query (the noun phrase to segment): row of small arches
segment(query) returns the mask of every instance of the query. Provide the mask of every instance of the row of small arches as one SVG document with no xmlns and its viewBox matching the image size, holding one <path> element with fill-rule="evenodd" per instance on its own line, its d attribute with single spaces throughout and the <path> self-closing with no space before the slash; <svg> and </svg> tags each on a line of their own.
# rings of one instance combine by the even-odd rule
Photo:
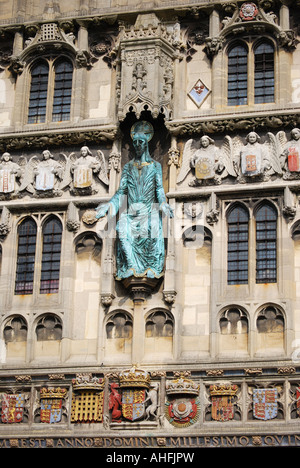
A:
<svg viewBox="0 0 300 468">
<path fill-rule="evenodd" d="M 219 318 L 220 334 L 234 334 L 247 333 L 249 328 L 249 320 L 247 312 L 242 307 L 236 306 L 230 306 L 221 312 Z M 285 320 L 284 313 L 279 306 L 271 305 L 266 305 L 260 309 L 257 315 L 256 324 L 258 333 L 283 332 L 285 327 Z M 145 321 L 145 328 L 146 336 L 167 337 L 173 336 L 175 323 L 173 315 L 169 311 L 159 310 L 148 314 Z M 108 317 L 105 327 L 107 339 L 124 338 L 132 338 L 133 326 L 133 319 L 131 314 L 121 311 L 117 311 Z M 56 314 L 44 314 L 38 320 L 36 324 L 36 336 L 38 341 L 59 340 L 62 338 L 62 321 Z M 3 331 L 5 342 L 22 341 L 26 341 L 27 337 L 27 325 L 26 321 L 22 316 L 14 315 L 8 319 L 5 323 Z"/>
</svg>

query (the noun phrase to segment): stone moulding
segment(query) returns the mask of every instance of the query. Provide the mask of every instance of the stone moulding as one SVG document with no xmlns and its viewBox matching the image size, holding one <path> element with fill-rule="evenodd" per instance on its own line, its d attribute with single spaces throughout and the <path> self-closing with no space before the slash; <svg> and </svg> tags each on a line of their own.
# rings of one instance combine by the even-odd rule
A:
<svg viewBox="0 0 300 468">
<path fill-rule="evenodd" d="M 16 132 L 0 136 L 0 151 L 11 150 L 17 150 L 25 148 L 27 149 L 32 148 L 56 147 L 61 146 L 70 146 L 84 143 L 87 141 L 96 143 L 112 141 L 116 138 L 118 131 L 117 126 L 109 126 L 91 130 L 86 130 L 80 129 L 72 131 L 45 131 L 41 130 L 40 133 L 20 133 Z"/>
<path fill-rule="evenodd" d="M 270 113 L 266 115 L 243 115 L 231 118 L 224 118 L 222 119 L 213 117 L 205 119 L 196 119 L 194 120 L 186 118 L 181 120 L 166 122 L 166 126 L 170 133 L 175 136 L 179 136 L 196 134 L 207 133 L 212 134 L 222 132 L 233 132 L 239 130 L 257 130 L 263 128 L 273 128 L 271 129 L 283 128 L 300 125 L 300 112 L 295 110 L 293 113 L 275 113 L 270 110 Z"/>
</svg>

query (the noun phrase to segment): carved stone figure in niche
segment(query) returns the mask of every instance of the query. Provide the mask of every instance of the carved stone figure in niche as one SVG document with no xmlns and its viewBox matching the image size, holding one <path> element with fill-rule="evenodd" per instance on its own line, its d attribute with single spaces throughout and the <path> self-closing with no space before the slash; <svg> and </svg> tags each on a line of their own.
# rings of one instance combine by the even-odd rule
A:
<svg viewBox="0 0 300 468">
<path fill-rule="evenodd" d="M 35 155 L 28 160 L 24 157 L 21 158 L 21 163 L 24 169 L 19 190 L 20 192 L 25 190 L 34 195 L 39 196 L 61 196 L 60 183 L 63 177 L 64 168 L 61 162 L 55 160 L 53 155 L 48 150 L 44 150 L 42 154 L 42 161 Z"/>
<path fill-rule="evenodd" d="M 127 209 L 122 211 L 116 228 L 117 232 L 117 270 L 116 279 L 121 280 L 131 277 L 158 278 L 163 275 L 165 249 L 162 225 L 162 212 L 166 215 L 172 217 L 173 213 L 166 200 L 162 182 L 162 170 L 161 165 L 150 157 L 148 143 L 153 135 L 153 126 L 147 122 L 138 122 L 133 127 L 131 132 L 135 153 L 135 158 L 125 165 L 122 172 L 119 189 L 109 202 L 103 205 L 99 205 L 96 210 L 98 219 L 103 217 L 109 212 L 111 216 L 115 216 L 122 205 L 127 204 Z"/>
<path fill-rule="evenodd" d="M 16 192 L 18 189 L 16 182 L 16 179 L 20 179 L 22 175 L 22 171 L 20 166 L 16 163 L 13 162 L 10 153 L 6 152 L 1 156 L 0 169 L 0 193 L 6 194 Z"/>
<path fill-rule="evenodd" d="M 273 174 L 277 174 L 281 175 L 282 171 L 274 139 L 274 135 L 268 132 L 269 141 L 262 144 L 259 135 L 255 132 L 250 132 L 246 138 L 246 144 L 244 145 L 237 139 L 237 147 L 241 145 L 239 156 L 234 158 L 234 164 L 239 176 L 238 180 L 240 183 L 244 183 L 250 180 L 259 180 L 268 181 Z"/>
<path fill-rule="evenodd" d="M 60 162 L 54 160 L 54 156 L 48 150 L 44 150 L 42 154 L 43 159 L 37 165 L 34 169 L 35 179 L 35 187 L 37 191 L 47 191 L 58 190 L 59 183 L 62 179 L 63 173 L 63 168 Z"/>
<path fill-rule="evenodd" d="M 276 142 L 279 148 L 280 158 L 281 163 L 284 174 L 283 179 L 296 179 L 300 178 L 300 128 L 294 128 L 291 132 L 291 139 L 288 141 L 284 132 L 282 131 L 278 132 L 276 136 Z"/>
<path fill-rule="evenodd" d="M 92 153 L 87 146 L 83 146 L 80 151 L 80 156 L 78 159 L 73 157 L 74 152 L 70 155 L 71 161 L 71 172 L 73 176 L 73 190 L 71 190 L 77 194 L 85 193 L 97 193 L 94 176 L 95 177 L 106 185 L 110 184 L 107 177 L 107 169 L 105 159 L 103 153 L 99 150 L 97 151 L 97 155 L 93 157 Z"/>
<path fill-rule="evenodd" d="M 193 139 L 188 140 L 185 145 L 182 158 L 182 165 L 177 179 L 177 183 L 183 182 L 191 169 L 196 177 L 188 183 L 191 186 L 197 186 L 210 183 L 220 184 L 223 178 L 230 176 L 235 177 L 237 176 L 232 161 L 232 147 L 230 137 L 225 137 L 225 142 L 221 149 L 218 149 L 215 145 L 214 140 L 207 136 L 203 136 L 200 140 L 200 148 L 197 150 L 195 142 Z"/>
</svg>

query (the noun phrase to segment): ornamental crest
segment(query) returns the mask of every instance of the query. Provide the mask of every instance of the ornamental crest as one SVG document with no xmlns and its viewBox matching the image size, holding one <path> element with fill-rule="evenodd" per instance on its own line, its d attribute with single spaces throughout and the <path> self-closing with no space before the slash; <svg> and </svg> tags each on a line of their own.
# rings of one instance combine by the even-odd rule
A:
<svg viewBox="0 0 300 468">
<path fill-rule="evenodd" d="M 198 397 L 199 393 L 199 385 L 192 380 L 187 378 L 186 379 L 182 373 L 179 378 L 172 381 L 166 381 L 166 393 L 169 397 L 166 403 L 166 407 L 165 414 L 168 421 L 175 427 L 188 427 L 194 424 L 198 419 L 200 411 L 200 402 Z"/>
<path fill-rule="evenodd" d="M 134 421 L 140 419 L 144 416 L 145 411 L 145 407 L 146 389 L 124 389 L 122 393 L 122 413 L 125 418 L 131 421 Z"/>
<path fill-rule="evenodd" d="M 240 11 L 240 16 L 242 20 L 249 21 L 250 19 L 250 21 L 255 19 L 258 13 L 258 9 L 256 5 L 253 3 L 247 2 L 242 5 Z"/>
<path fill-rule="evenodd" d="M 41 404 L 41 422 L 46 423 L 57 423 L 61 421 L 62 413 L 62 407 L 63 401 L 68 391 L 64 388 L 53 388 L 51 389 L 43 388 L 40 390 Z"/>
<path fill-rule="evenodd" d="M 133 421 L 138 420 L 144 417 L 145 413 L 146 390 L 150 388 L 150 375 L 144 370 L 134 367 L 120 373 L 119 380 L 120 384 L 120 388 L 122 388 L 122 414 L 124 418 Z"/>
<path fill-rule="evenodd" d="M 36 189 L 42 191 L 51 190 L 54 188 L 55 178 L 53 171 L 53 167 L 48 166 L 44 166 L 39 168 L 39 171 L 36 177 Z"/>
<path fill-rule="evenodd" d="M 73 378 L 73 389 L 74 391 L 72 399 L 71 420 L 72 423 L 79 423 L 102 422 L 103 418 L 104 384 L 104 379 L 92 376 L 92 374 L 78 374 L 74 380 Z"/>
<path fill-rule="evenodd" d="M 260 146 L 252 147 L 250 153 L 249 150 L 248 145 L 244 147 L 241 153 L 241 170 L 243 175 L 250 177 L 258 175 L 262 173 L 262 156 Z"/>
<path fill-rule="evenodd" d="M 277 401 L 278 397 L 278 393 L 276 388 L 274 389 L 253 389 L 253 414 L 256 419 L 267 420 L 273 419 L 277 416 L 278 406 Z"/>
<path fill-rule="evenodd" d="M 300 172 L 300 161 L 299 157 L 300 149 L 300 145 L 297 141 L 297 143 L 288 147 L 288 170 L 291 172 Z"/>
<path fill-rule="evenodd" d="M 20 394 L 3 394 L 2 405 L 1 419 L 3 423 L 18 423 L 22 422 L 23 418 L 23 411 L 24 407 L 25 399 L 24 395 Z"/>
<path fill-rule="evenodd" d="M 214 420 L 222 422 L 232 420 L 234 416 L 234 407 L 236 394 L 238 390 L 238 385 L 230 385 L 210 385 L 210 393 L 212 401 L 212 410 L 211 415 Z"/>
<path fill-rule="evenodd" d="M 87 166 L 82 165 L 77 167 L 74 171 L 74 187 L 77 188 L 86 188 L 91 186 L 93 181 L 93 175 L 92 170 L 91 168 Z"/>
<path fill-rule="evenodd" d="M 1 169 L 0 172 L 0 192 L 3 193 L 9 193 L 14 192 L 15 188 L 15 174 L 9 169 Z"/>
</svg>

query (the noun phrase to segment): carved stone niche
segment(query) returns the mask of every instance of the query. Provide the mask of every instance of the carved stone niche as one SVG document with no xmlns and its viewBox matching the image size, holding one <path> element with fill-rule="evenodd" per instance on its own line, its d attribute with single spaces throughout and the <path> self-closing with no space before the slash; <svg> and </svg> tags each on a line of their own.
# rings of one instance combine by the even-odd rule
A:
<svg viewBox="0 0 300 468">
<path fill-rule="evenodd" d="M 173 104 L 174 61 L 178 54 L 178 42 L 176 38 L 176 25 L 163 25 L 155 14 L 138 14 L 135 25 L 128 27 L 122 24 L 120 34 L 120 60 L 118 65 L 117 74 L 119 76 L 117 94 L 119 96 L 118 111 L 119 120 L 123 120 L 128 112 L 134 111 L 139 119 L 141 111 L 148 110 L 155 119 L 162 112 L 168 121 L 171 117 Z"/>
</svg>

